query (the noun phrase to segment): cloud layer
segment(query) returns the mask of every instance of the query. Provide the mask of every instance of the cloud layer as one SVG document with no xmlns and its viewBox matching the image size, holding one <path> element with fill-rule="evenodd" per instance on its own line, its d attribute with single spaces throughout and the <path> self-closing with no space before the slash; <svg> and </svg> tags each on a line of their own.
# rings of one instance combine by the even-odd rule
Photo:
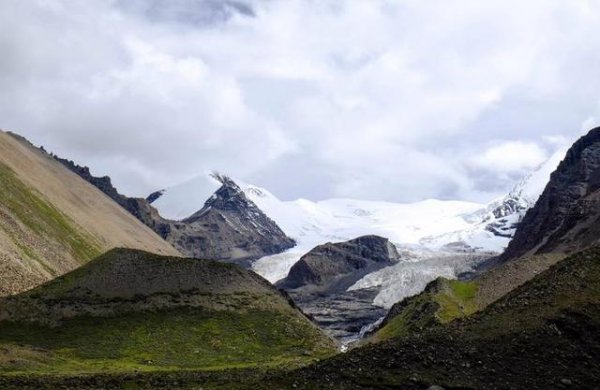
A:
<svg viewBox="0 0 600 390">
<path fill-rule="evenodd" d="M 597 122 L 599 116 L 600 6 L 594 1 L 533 0 L 526 2 L 497 1 L 273 0 L 97 0 L 5 0 L 0 3 L 0 127 L 16 131 L 60 154 L 91 166 L 96 174 L 111 174 L 120 190 L 139 196 L 215 169 L 268 188 L 283 198 L 305 197 L 319 199 L 335 196 L 408 201 L 432 197 L 487 200 L 507 190 L 513 181 Z"/>
</svg>

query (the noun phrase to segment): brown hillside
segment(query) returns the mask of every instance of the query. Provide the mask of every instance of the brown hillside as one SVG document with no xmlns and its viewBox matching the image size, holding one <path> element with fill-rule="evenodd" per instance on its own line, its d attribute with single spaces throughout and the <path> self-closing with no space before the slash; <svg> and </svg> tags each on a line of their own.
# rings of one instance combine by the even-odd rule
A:
<svg viewBox="0 0 600 390">
<path fill-rule="evenodd" d="M 73 269 L 113 247 L 135 248 L 166 255 L 180 255 L 177 251 L 134 217 L 97 189 L 67 169 L 61 164 L 20 137 L 4 132 L 0 132 L 0 245 L 0 295 L 13 294 L 30 288 Z"/>
</svg>

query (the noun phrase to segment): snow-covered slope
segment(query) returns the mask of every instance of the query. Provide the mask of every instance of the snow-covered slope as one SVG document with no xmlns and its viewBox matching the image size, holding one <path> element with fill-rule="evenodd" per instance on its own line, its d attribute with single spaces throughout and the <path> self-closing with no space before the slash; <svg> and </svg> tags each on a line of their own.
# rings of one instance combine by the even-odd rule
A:
<svg viewBox="0 0 600 390">
<path fill-rule="evenodd" d="M 201 209 L 209 198 L 220 188 L 222 184 L 216 173 L 208 173 L 196 177 L 190 180 L 154 194 L 158 197 L 152 201 L 152 205 L 158 209 L 161 216 L 171 220 L 181 220 L 190 216 Z"/>
<path fill-rule="evenodd" d="M 286 202 L 281 201 L 268 191 L 252 186 L 246 186 L 245 191 L 252 200 L 273 219 L 277 222 L 284 232 L 297 241 L 297 246 L 281 254 L 265 257 L 254 263 L 253 269 L 272 282 L 284 278 L 293 264 L 303 255 L 316 246 L 328 242 L 337 242 L 346 241 L 360 236 L 372 234 L 388 238 L 396 245 L 409 244 L 418 248 L 433 237 L 467 229 L 473 224 L 462 217 L 485 207 L 485 205 L 467 202 L 430 200 L 409 204 L 404 204 L 346 199 L 332 199 L 318 202 L 314 202 L 303 199 Z M 498 247 L 505 243 L 498 243 L 493 234 L 482 230 L 473 236 L 480 234 L 487 237 L 491 246 Z M 427 246 L 437 248 L 450 243 L 440 241 Z"/>
<path fill-rule="evenodd" d="M 566 154 L 566 149 L 560 149 L 534 171 L 519 181 L 507 195 L 470 214 L 466 214 L 461 217 L 473 224 L 465 229 L 422 239 L 420 243 L 425 249 L 446 244 L 446 246 L 432 251 L 422 251 L 415 257 L 367 275 L 352 286 L 348 290 L 379 287 L 379 292 L 373 303 L 387 308 L 404 298 L 421 292 L 428 283 L 438 277 L 454 278 L 460 273 L 468 271 L 486 256 L 485 250 L 452 252 L 448 242 L 466 242 L 472 247 L 496 251 L 503 250 L 515 232 L 516 225 L 523 217 L 528 209 L 533 207 L 546 186 L 552 173 Z"/>
</svg>

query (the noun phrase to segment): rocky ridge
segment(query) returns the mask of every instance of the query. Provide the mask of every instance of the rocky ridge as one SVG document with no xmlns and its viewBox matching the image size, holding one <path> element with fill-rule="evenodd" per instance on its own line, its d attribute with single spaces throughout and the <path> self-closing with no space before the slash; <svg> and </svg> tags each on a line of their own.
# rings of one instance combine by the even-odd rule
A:
<svg viewBox="0 0 600 390">
<path fill-rule="evenodd" d="M 113 185 L 109 177 L 94 177 L 87 167 L 82 167 L 69 160 L 54 156 L 55 159 L 103 192 L 171 244 L 186 256 L 215 260 L 232 261 L 247 266 L 254 260 L 264 256 L 279 253 L 294 246 L 295 242 L 291 239 L 249 199 L 245 195 L 236 183 L 224 175 L 214 174 L 215 178 L 221 183 L 221 187 L 207 200 L 203 208 L 187 218 L 180 221 L 176 221 L 163 218 L 151 204 L 161 196 L 162 191 L 155 192 L 146 198 L 132 198 L 121 195 Z"/>
<path fill-rule="evenodd" d="M 595 128 L 578 140 L 569 150 L 565 158 L 552 175 L 550 181 L 534 207 L 526 213 L 513 239 L 501 257 L 500 262 L 516 259 L 522 256 L 555 252 L 570 253 L 597 244 L 600 231 L 600 158 L 600 128 Z"/>
</svg>

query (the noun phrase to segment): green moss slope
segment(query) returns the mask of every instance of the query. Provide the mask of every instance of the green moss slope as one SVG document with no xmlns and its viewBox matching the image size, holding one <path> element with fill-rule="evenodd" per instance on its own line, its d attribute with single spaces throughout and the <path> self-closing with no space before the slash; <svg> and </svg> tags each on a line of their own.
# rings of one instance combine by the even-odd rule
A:
<svg viewBox="0 0 600 390">
<path fill-rule="evenodd" d="M 229 368 L 284 365 L 296 367 L 322 357 L 332 355 L 331 346 L 324 342 L 321 334 L 308 323 L 281 312 L 265 310 L 243 312 L 223 311 L 207 311 L 199 309 L 180 309 L 146 313 L 133 313 L 107 318 L 84 317 L 65 321 L 61 326 L 52 328 L 38 325 L 6 322 L 0 324 L 0 374 L 54 374 L 111 373 L 145 371 L 167 371 L 196 369 L 209 370 Z"/>
<path fill-rule="evenodd" d="M 266 281 L 257 275 L 234 265 L 200 260 L 160 256 L 136 250 L 115 249 L 77 269 L 33 290 L 0 300 L 0 376 L 56 374 L 61 375 L 197 370 L 216 370 L 254 367 L 297 367 L 336 353 L 334 343 Z"/>
<path fill-rule="evenodd" d="M 439 278 L 428 286 L 423 293 L 407 299 L 397 304 L 393 307 L 379 330 L 370 337 L 369 341 L 380 341 L 401 336 L 405 336 L 413 332 L 419 332 L 433 326 L 448 323 L 458 318 L 462 318 L 472 314 L 478 310 L 475 298 L 479 287 L 475 281 L 466 282 Z"/>
</svg>

